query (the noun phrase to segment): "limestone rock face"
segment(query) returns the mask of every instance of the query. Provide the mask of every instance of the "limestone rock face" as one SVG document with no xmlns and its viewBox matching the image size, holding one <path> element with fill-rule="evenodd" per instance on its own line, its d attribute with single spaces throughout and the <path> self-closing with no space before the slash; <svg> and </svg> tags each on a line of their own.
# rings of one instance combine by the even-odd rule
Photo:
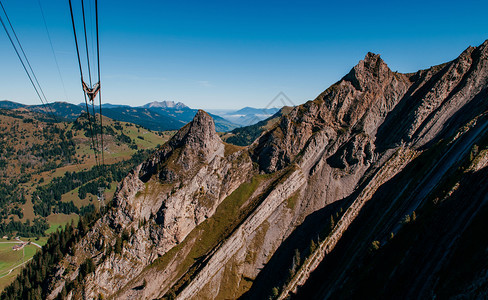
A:
<svg viewBox="0 0 488 300">
<path fill-rule="evenodd" d="M 431 140 L 435 140 L 440 134 L 452 134 L 460 125 L 472 119 L 487 109 L 488 105 L 486 101 L 488 78 L 488 40 L 477 48 L 469 47 L 456 59 L 451 62 L 412 74 L 409 79 L 414 83 L 402 100 L 388 116 L 379 133 L 382 145 L 389 143 L 389 146 L 397 145 L 402 142 L 414 142 L 416 147 L 421 147 Z"/>
<path fill-rule="evenodd" d="M 273 172 L 280 169 L 293 160 L 302 149 L 313 134 L 326 128 L 333 131 L 341 138 L 360 133 L 373 137 L 386 115 L 392 110 L 412 84 L 406 75 L 392 72 L 378 55 L 368 53 L 365 58 L 356 66 L 340 81 L 332 86 L 314 100 L 297 107 L 288 115 L 284 117 L 278 126 L 260 138 L 255 145 L 254 158 L 265 172 Z"/>
<path fill-rule="evenodd" d="M 121 299 L 176 297 L 180 299 L 239 298 L 261 299 L 273 296 L 284 298 L 306 284 L 311 295 L 331 296 L 341 281 L 367 262 L 360 260 L 375 240 L 380 245 L 404 228 L 404 217 L 429 206 L 435 194 L 437 203 L 456 194 L 457 187 L 463 187 L 463 182 L 448 189 L 447 177 L 472 172 L 483 172 L 486 168 L 486 150 L 473 146 L 486 144 L 488 127 L 488 41 L 477 48 L 470 47 L 453 61 L 411 74 L 392 72 L 378 54 L 369 53 L 345 76 L 313 100 L 296 107 L 248 147 L 239 147 L 223 143 L 217 134 L 211 117 L 202 111 L 145 162 L 132 171 L 119 185 L 111 208 L 76 246 L 76 255 L 65 257 L 53 281 L 51 298 L 55 297 L 67 281 L 76 278 L 79 266 L 87 256 L 93 257 L 97 265 L 94 273 L 88 275 L 83 290 L 90 298 L 100 295 Z M 329 295 L 313 283 L 313 271 L 330 255 L 334 255 L 336 246 L 348 251 L 330 268 L 335 268 L 333 274 L 327 274 Z M 120 253 L 106 251 L 125 230 L 131 232 Z M 432 262 L 420 271 L 427 282 L 434 284 L 432 276 L 443 266 Z M 414 298 L 433 298 L 435 286 L 424 286 L 425 293 L 409 295 Z M 431 247 L 439 261 L 445 259 Z M 440 241 L 449 249 L 450 244 L 445 240 Z M 445 235 L 454 238 L 456 231 Z M 440 196 L 445 188 L 450 193 Z M 342 240 L 353 241 L 344 246 Z M 349 295 L 337 293 L 345 299 Z M 473 163 L 462 165 L 474 158 Z M 464 214 L 462 220 L 470 222 Z"/>
<path fill-rule="evenodd" d="M 113 200 L 114 206 L 95 226 L 87 235 L 86 239 L 79 244 L 77 253 L 101 257 L 109 244 L 113 247 L 116 238 L 123 230 L 136 231 L 124 247 L 122 255 L 112 253 L 99 264 L 87 288 L 87 293 L 93 295 L 114 293 L 135 277 L 149 264 L 179 243 L 197 226 L 213 214 L 220 203 L 224 199 L 243 182 L 249 179 L 252 167 L 252 163 L 247 153 L 240 150 L 225 154 L 225 146 L 216 133 L 212 118 L 203 111 L 199 111 L 191 122 L 184 127 L 167 143 L 154 153 L 152 157 L 132 171 L 120 184 Z M 82 263 L 75 257 L 67 258 L 74 265 Z M 66 274 L 65 278 L 70 278 L 76 274 Z"/>
<path fill-rule="evenodd" d="M 173 167 L 182 169 L 185 173 L 191 171 L 199 162 L 209 163 L 218 155 L 223 156 L 224 146 L 216 132 L 214 123 L 212 119 L 206 112 L 199 110 L 195 116 L 192 122 L 185 126 L 149 160 L 143 164 L 140 173 L 140 177 L 144 180 L 159 171 L 159 176 L 162 180 L 166 180 L 172 182 L 177 180 L 175 176 L 182 175 L 169 167 L 160 170 L 160 165 L 166 161 L 176 151 L 180 151 L 177 160 L 172 161 Z"/>
</svg>

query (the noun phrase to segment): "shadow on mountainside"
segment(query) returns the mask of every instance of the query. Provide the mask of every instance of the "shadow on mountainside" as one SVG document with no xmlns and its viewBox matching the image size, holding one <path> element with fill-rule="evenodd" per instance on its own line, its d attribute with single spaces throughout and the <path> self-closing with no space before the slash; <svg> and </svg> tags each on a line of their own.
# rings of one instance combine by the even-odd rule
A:
<svg viewBox="0 0 488 300">
<path fill-rule="evenodd" d="M 297 249 L 300 254 L 300 259 L 302 263 L 308 254 L 311 241 L 312 239 L 317 243 L 318 237 L 323 229 L 329 227 L 330 217 L 338 211 L 349 199 L 349 197 L 342 200 L 337 201 L 307 216 L 301 225 L 299 225 L 287 239 L 285 239 L 269 261 L 261 271 L 254 281 L 250 290 L 240 297 L 240 299 L 266 299 L 272 292 L 272 287 L 279 287 L 283 286 L 289 275 L 289 270 L 293 264 L 295 253 Z"/>
</svg>

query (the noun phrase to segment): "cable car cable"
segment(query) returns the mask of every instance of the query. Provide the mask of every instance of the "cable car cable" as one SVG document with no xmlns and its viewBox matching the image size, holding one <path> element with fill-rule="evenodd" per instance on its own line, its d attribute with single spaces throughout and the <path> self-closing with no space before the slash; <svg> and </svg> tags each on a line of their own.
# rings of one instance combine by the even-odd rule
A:
<svg viewBox="0 0 488 300">
<path fill-rule="evenodd" d="M 69 99 L 65 85 L 60 69 L 56 54 L 55 53 L 52 40 L 51 37 L 47 24 L 43 8 L 42 7 L 41 2 L 42 1 L 38 0 L 38 2 L 42 17 L 43 21 L 46 31 L 51 48 L 51 49 L 53 56 L 57 69 L 60 79 L 63 89 L 66 99 L 69 103 Z"/>
<path fill-rule="evenodd" d="M 106 165 L 104 163 L 104 148 L 103 137 L 102 106 L 101 86 L 100 65 L 100 60 L 99 39 L 99 32 L 98 11 L 98 0 L 95 0 L 95 4 L 96 26 L 96 34 L 97 66 L 98 80 L 100 84 L 100 90 L 98 95 L 99 97 L 99 105 L 100 123 L 101 143 L 102 165 L 102 166 Z"/>
<path fill-rule="evenodd" d="M 77 55 L 79 68 L 80 72 L 82 87 L 84 86 L 83 73 L 79 49 L 79 46 L 76 32 L 76 28 L 74 20 L 73 10 L 72 6 L 72 2 L 73 1 L 69 0 L 70 14 L 71 15 L 72 27 L 74 36 Z M 83 88 L 84 94 L 87 113 L 87 116 L 89 124 L 92 142 L 93 147 L 94 149 L 95 159 L 97 166 L 99 165 L 97 157 L 97 151 L 95 147 L 94 136 L 93 128 L 90 117 L 90 113 L 88 105 L 87 94 L 85 90 Z"/>
<path fill-rule="evenodd" d="M 56 123 L 59 123 L 58 119 L 57 119 L 52 110 L 48 105 L 49 103 L 42 89 L 30 63 L 21 44 L 5 9 L 2 2 L 0 0 L 0 5 L 5 15 L 7 21 L 15 38 L 24 57 L 25 64 L 7 28 L 2 18 L 1 22 L 4 29 L 18 57 L 22 64 L 22 65 L 42 104 L 42 105 L 48 114 L 50 113 Z M 29 72 L 26 66 L 26 62 L 32 74 L 32 76 Z M 37 83 L 37 87 L 34 82 L 35 81 Z M 41 93 L 44 99 L 41 97 Z"/>
</svg>

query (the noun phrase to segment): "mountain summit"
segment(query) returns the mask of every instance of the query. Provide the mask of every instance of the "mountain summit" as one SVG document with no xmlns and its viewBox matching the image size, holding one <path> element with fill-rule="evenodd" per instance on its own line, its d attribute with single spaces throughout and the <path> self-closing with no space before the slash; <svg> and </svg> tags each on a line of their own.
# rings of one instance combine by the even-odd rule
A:
<svg viewBox="0 0 488 300">
<path fill-rule="evenodd" d="M 140 107 L 147 108 L 164 108 L 177 109 L 188 108 L 188 106 L 187 106 L 181 102 L 174 103 L 176 102 L 172 101 L 163 101 L 157 102 L 159 101 L 155 101 L 146 104 Z"/>
<path fill-rule="evenodd" d="M 202 110 L 169 141 L 129 174 L 119 185 L 113 201 L 102 216 L 83 235 L 52 269 L 46 284 L 42 285 L 44 295 L 51 300 L 64 293 L 72 298 L 101 296 L 122 299 L 160 298 L 171 299 L 284 299 L 289 297 L 331 299 L 375 297 L 388 299 L 433 298 L 487 298 L 488 243 L 482 238 L 488 216 L 488 68 L 488 40 L 479 47 L 470 47 L 453 61 L 411 74 L 392 72 L 378 54 L 368 53 L 349 73 L 313 100 L 293 108 L 274 123 L 249 146 L 240 147 L 223 143 L 216 133 L 212 118 Z M 93 261 L 87 272 L 87 257 Z"/>
<path fill-rule="evenodd" d="M 188 124 L 177 132 L 175 136 L 159 150 L 156 153 L 151 160 L 144 164 L 140 172 L 140 177 L 147 179 L 158 170 L 160 172 L 159 177 L 173 182 L 173 177 L 178 175 L 174 170 L 164 169 L 164 172 L 161 172 L 158 167 L 161 163 L 166 161 L 171 155 L 175 155 L 173 164 L 177 165 L 179 169 L 186 172 L 195 167 L 199 162 L 210 163 L 217 155 L 224 156 L 224 145 L 215 130 L 214 121 L 207 113 L 199 109 L 193 120 Z"/>
</svg>

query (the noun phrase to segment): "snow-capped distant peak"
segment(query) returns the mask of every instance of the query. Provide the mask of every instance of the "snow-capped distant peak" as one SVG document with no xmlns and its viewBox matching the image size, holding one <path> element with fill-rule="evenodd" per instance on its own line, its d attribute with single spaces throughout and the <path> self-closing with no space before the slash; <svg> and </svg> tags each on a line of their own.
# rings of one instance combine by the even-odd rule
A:
<svg viewBox="0 0 488 300">
<path fill-rule="evenodd" d="M 177 109 L 186 108 L 187 106 L 181 102 L 169 101 L 163 101 L 157 102 L 159 101 L 153 101 L 155 102 L 151 102 L 144 105 L 141 107 L 148 108 L 172 108 Z"/>
</svg>

